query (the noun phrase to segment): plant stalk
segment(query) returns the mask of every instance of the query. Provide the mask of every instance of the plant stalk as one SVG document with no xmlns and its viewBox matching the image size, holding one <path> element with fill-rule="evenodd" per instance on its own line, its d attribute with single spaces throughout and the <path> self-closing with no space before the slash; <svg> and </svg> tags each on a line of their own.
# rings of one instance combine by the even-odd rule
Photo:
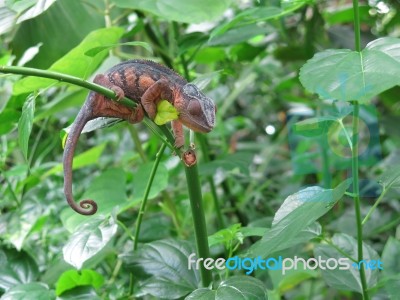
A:
<svg viewBox="0 0 400 300">
<path fill-rule="evenodd" d="M 353 187 L 356 220 L 357 232 L 357 245 L 358 261 L 363 260 L 363 237 L 361 213 L 360 201 L 359 184 L 359 143 L 358 145 L 359 135 L 358 133 L 359 129 L 359 104 L 356 100 L 351 104 L 353 104 L 353 121 L 352 128 L 353 132 L 352 141 L 352 165 Z M 353 0 L 354 22 L 355 48 L 357 52 L 361 52 L 360 24 L 359 9 L 359 0 Z M 364 300 L 369 300 L 368 288 L 366 279 L 365 270 L 364 266 L 361 266 L 359 271 L 362 288 L 362 294 Z"/>
<path fill-rule="evenodd" d="M 353 101 L 353 122 L 352 126 L 353 130 L 352 143 L 352 166 L 353 188 L 355 210 L 357 231 L 357 245 L 358 261 L 363 261 L 363 236 L 362 225 L 361 210 L 359 188 L 359 178 L 358 174 L 359 162 L 358 156 L 359 158 L 359 137 L 358 133 L 359 129 L 359 105 L 357 101 Z M 364 267 L 362 265 L 359 270 L 363 294 L 363 300 L 369 300 L 368 289 Z"/>
<path fill-rule="evenodd" d="M 144 214 L 145 211 L 148 198 L 156 173 L 159 164 L 162 156 L 165 150 L 167 145 L 166 143 L 162 143 L 161 147 L 159 151 L 156 156 L 156 160 L 154 162 L 146 187 L 143 199 L 141 204 L 136 222 L 136 226 L 133 250 L 137 250 L 139 238 L 140 230 Z"/>
<path fill-rule="evenodd" d="M 185 166 L 185 171 L 188 188 L 193 220 L 194 224 L 196 245 L 198 257 L 205 259 L 210 257 L 207 232 L 204 212 L 202 200 L 202 195 L 199 178 L 197 164 L 194 164 L 192 167 Z M 212 280 L 212 275 L 211 271 L 206 269 L 203 264 L 199 264 L 201 265 L 200 272 L 203 287 L 207 287 L 211 284 Z"/>
</svg>

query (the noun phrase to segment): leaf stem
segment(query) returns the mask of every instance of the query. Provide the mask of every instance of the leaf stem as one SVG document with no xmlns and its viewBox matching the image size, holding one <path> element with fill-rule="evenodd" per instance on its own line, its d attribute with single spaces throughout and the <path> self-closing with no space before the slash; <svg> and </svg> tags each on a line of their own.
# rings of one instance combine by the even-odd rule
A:
<svg viewBox="0 0 400 300">
<path fill-rule="evenodd" d="M 136 222 L 136 227 L 135 231 L 134 244 L 133 249 L 136 250 L 138 246 L 139 237 L 142 221 L 146 207 L 147 202 L 148 198 L 156 173 L 159 164 L 162 156 L 166 148 L 167 144 L 163 143 L 161 146 L 159 151 L 156 156 L 156 160 L 155 160 L 148 180 L 145 191 L 143 199 L 141 204 Z"/>
<path fill-rule="evenodd" d="M 383 186 L 383 190 L 381 194 L 377 200 L 371 208 L 365 217 L 362 222 L 362 226 L 363 225 L 368 221 L 370 217 L 377 207 L 381 201 L 384 197 L 388 190 L 385 186 Z"/>
</svg>

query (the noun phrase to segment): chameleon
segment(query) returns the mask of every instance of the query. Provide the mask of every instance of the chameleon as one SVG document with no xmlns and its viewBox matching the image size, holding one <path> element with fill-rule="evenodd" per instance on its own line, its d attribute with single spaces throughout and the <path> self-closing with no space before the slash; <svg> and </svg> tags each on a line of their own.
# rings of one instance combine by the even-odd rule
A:
<svg viewBox="0 0 400 300">
<path fill-rule="evenodd" d="M 65 143 L 63 159 L 64 175 L 64 193 L 69 206 L 78 213 L 84 215 L 94 215 L 97 210 L 97 203 L 90 199 L 80 201 L 78 205 L 74 200 L 72 193 L 72 171 L 73 157 L 78 139 L 86 123 L 91 120 L 101 117 L 111 117 L 125 120 L 132 124 L 141 122 L 146 114 L 154 121 L 157 111 L 157 103 L 161 100 L 166 100 L 174 106 L 178 113 L 178 119 L 171 121 L 174 135 L 176 148 L 183 148 L 184 142 L 183 125 L 197 132 L 208 133 L 214 128 L 215 122 L 216 107 L 213 101 L 201 92 L 196 85 L 189 83 L 176 72 L 165 66 L 149 60 L 130 60 L 115 65 L 103 74 L 96 75 L 93 82 L 113 90 L 118 98 L 116 102 L 91 90 L 73 123 Z M 117 102 L 126 96 L 137 103 L 136 109 L 129 108 Z"/>
</svg>

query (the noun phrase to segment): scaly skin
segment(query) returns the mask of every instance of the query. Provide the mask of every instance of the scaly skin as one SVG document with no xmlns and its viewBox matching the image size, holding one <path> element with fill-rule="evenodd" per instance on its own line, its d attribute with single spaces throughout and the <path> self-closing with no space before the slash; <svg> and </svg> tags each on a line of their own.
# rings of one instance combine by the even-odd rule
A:
<svg viewBox="0 0 400 300">
<path fill-rule="evenodd" d="M 86 123 L 91 120 L 100 117 L 113 117 L 126 120 L 131 123 L 138 123 L 142 121 L 145 111 L 150 118 L 154 119 L 156 115 L 156 106 L 159 100 L 167 100 L 175 107 L 179 114 L 179 118 L 171 122 L 175 137 L 175 146 L 179 148 L 184 145 L 183 125 L 195 131 L 206 133 L 213 129 L 215 120 L 215 104 L 194 85 L 189 83 L 175 72 L 166 67 L 151 61 L 141 60 L 132 60 L 118 64 L 107 71 L 104 75 L 100 74 L 95 77 L 94 82 L 108 88 L 112 89 L 120 99 L 127 97 L 138 103 L 137 109 L 133 110 L 107 98 L 100 94 L 91 91 L 75 120 L 66 141 L 63 160 L 64 170 L 64 191 L 68 204 L 77 212 L 83 215 L 93 215 L 97 210 L 97 203 L 91 199 L 83 200 L 78 204 L 74 201 L 72 193 L 72 166 L 75 147 L 81 133 Z"/>
</svg>

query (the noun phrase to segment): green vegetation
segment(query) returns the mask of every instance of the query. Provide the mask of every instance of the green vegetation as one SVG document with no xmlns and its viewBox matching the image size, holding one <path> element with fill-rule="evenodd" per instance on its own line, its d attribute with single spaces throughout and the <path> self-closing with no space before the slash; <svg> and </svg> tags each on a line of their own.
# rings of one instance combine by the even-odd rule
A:
<svg viewBox="0 0 400 300">
<path fill-rule="evenodd" d="M 9 0 L 0 5 L 0 299 L 282 299 L 397 299 L 400 282 L 400 205 L 400 139 L 398 127 L 400 112 L 398 97 L 400 93 L 400 2 L 393 0 L 331 0 L 187 0 L 85 0 Z M 199 86 L 217 104 L 217 125 L 211 133 L 190 135 L 187 130 L 186 149 L 193 141 L 198 163 L 187 167 L 177 156 L 168 122 L 178 116 L 169 102 L 161 102 L 156 120 L 133 125 L 124 122 L 92 121 L 81 136 L 74 160 L 74 194 L 77 199 L 95 199 L 100 210 L 92 217 L 77 215 L 67 204 L 63 195 L 62 154 L 66 133 L 90 89 L 115 99 L 112 90 L 90 83 L 94 76 L 122 61 L 136 58 L 153 60 L 168 66 Z M 196 270 L 192 252 L 203 258 L 231 260 L 230 268 L 209 270 L 202 264 Z M 250 264 L 256 261 L 266 263 L 269 269 Z M 240 270 L 231 266 L 238 261 L 245 263 Z M 130 99 L 122 99 L 122 104 L 132 106 Z M 345 260 L 350 268 L 340 269 Z M 289 266 L 295 260 L 297 268 Z"/>
</svg>

